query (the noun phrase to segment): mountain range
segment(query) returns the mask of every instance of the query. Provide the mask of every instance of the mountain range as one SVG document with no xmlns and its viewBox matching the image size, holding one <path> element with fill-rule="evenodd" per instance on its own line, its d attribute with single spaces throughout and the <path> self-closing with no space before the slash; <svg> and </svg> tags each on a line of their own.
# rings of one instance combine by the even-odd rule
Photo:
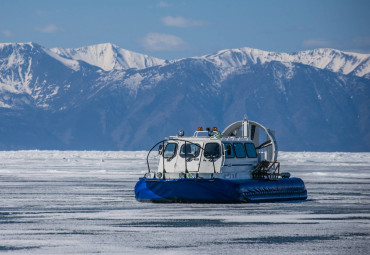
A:
<svg viewBox="0 0 370 255">
<path fill-rule="evenodd" d="M 248 48 L 222 50 L 210 55 L 173 60 L 164 60 L 122 49 L 113 44 L 107 43 L 72 49 L 55 48 L 49 49 L 35 43 L 1 43 L 0 48 L 0 150 L 37 149 L 88 150 L 147 150 L 156 142 L 167 136 L 177 134 L 178 130 L 184 130 L 186 135 L 191 135 L 198 126 L 218 126 L 221 130 L 232 122 L 242 119 L 244 115 L 274 130 L 280 149 L 288 151 L 370 151 L 370 99 L 370 54 L 351 53 L 332 49 L 318 49 L 293 53 L 277 53 Z"/>
</svg>

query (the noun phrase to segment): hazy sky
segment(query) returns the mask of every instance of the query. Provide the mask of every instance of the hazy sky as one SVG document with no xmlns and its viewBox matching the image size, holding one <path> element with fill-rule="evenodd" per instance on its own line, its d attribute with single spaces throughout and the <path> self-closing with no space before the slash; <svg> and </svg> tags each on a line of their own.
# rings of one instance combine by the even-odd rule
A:
<svg viewBox="0 0 370 255">
<path fill-rule="evenodd" d="M 271 51 L 290 52 L 323 47 L 357 52 L 370 53 L 370 0 L 364 0 L 290 0 L 272 1 L 258 0 L 253 1 L 241 0 L 179 0 L 175 1 L 165 0 L 106 0 L 102 1 L 90 0 L 22 0 L 0 0 L 0 42 L 35 42 L 49 48 L 54 47 L 72 48 L 107 42 L 111 42 L 123 48 L 161 58 L 171 59 L 209 54 L 223 49 L 249 47 Z"/>
</svg>

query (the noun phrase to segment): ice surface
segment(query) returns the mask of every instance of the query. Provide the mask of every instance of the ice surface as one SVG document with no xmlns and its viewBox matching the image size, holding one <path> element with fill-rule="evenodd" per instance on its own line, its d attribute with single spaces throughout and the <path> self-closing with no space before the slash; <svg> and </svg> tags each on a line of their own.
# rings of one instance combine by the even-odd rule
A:
<svg viewBox="0 0 370 255">
<path fill-rule="evenodd" d="M 305 181 L 309 196 L 307 202 L 295 202 L 252 204 L 162 204 L 140 203 L 134 199 L 134 184 L 146 172 L 146 152 L 53 151 L 0 151 L 0 195 L 1 199 L 0 216 L 0 252 L 5 251 L 9 254 L 88 254 L 92 253 L 115 254 L 368 254 L 370 247 L 370 153 L 294 153 L 282 152 L 279 156 L 283 171 L 290 171 L 292 176 L 301 177 Z M 156 157 L 150 159 L 154 166 Z"/>
</svg>

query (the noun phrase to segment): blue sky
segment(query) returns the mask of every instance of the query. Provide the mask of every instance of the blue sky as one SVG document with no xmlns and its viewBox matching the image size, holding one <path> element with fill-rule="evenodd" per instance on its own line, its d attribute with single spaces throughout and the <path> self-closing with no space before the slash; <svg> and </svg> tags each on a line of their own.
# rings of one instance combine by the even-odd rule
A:
<svg viewBox="0 0 370 255">
<path fill-rule="evenodd" d="M 210 54 L 223 49 L 249 47 L 271 51 L 290 52 L 323 47 L 366 53 L 370 53 L 370 1 L 354 0 L 287 0 L 283 1 L 211 0 L 134 0 L 130 1 L 108 0 L 101 1 L 89 0 L 55 0 L 51 1 L 31 0 L 0 0 L 0 42 L 35 42 L 49 48 L 54 47 L 72 48 L 107 42 L 111 42 L 123 48 L 165 59 L 172 59 Z"/>
</svg>

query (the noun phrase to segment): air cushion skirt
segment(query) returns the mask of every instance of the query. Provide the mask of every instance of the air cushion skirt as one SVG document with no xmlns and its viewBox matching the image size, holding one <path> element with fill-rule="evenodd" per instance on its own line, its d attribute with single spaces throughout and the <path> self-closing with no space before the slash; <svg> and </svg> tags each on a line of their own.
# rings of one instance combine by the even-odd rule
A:
<svg viewBox="0 0 370 255">
<path fill-rule="evenodd" d="M 254 180 L 234 181 L 222 179 L 178 179 L 172 180 L 140 178 L 135 187 L 135 197 L 138 201 L 145 202 L 179 202 L 202 203 L 232 203 L 255 202 L 268 202 L 298 200 L 305 200 L 307 197 L 307 191 L 303 181 L 299 178 L 281 178 L 277 180 Z"/>
</svg>

